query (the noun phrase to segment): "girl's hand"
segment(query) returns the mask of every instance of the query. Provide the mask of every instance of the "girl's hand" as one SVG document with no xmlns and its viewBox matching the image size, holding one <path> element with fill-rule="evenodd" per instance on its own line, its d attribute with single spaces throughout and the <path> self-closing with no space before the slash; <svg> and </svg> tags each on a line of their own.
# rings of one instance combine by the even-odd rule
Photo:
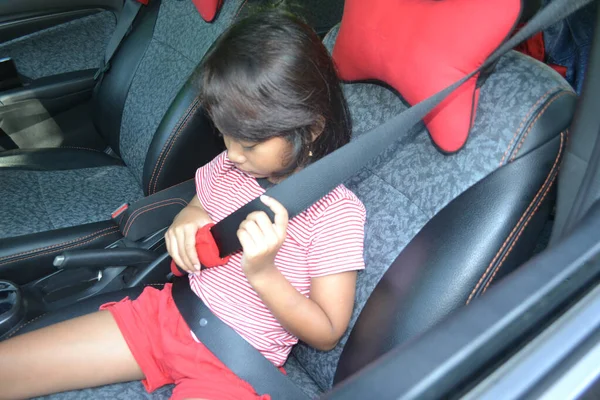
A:
<svg viewBox="0 0 600 400">
<path fill-rule="evenodd" d="M 169 253 L 177 265 L 189 273 L 196 273 L 200 271 L 200 263 L 196 249 L 196 234 L 199 229 L 212 221 L 206 212 L 201 206 L 198 201 L 193 201 L 177 215 L 165 235 L 166 246 Z"/>
<path fill-rule="evenodd" d="M 243 255 L 241 263 L 243 271 L 248 278 L 253 275 L 257 275 L 267 270 L 275 268 L 275 258 L 285 239 L 288 222 L 288 215 L 287 211 L 279 202 L 272 198 L 263 195 L 260 200 L 271 209 L 275 215 L 275 223 L 271 223 L 271 221 L 265 212 L 253 212 L 241 223 L 237 232 L 237 236 L 243 248 Z"/>
</svg>

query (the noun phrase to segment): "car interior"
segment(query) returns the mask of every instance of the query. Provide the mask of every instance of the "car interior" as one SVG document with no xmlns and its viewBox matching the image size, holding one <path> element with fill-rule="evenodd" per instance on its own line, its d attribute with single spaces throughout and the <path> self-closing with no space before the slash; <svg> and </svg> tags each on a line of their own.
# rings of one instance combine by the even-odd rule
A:
<svg viewBox="0 0 600 400">
<path fill-rule="evenodd" d="M 161 286 L 173 279 L 163 236 L 173 218 L 194 196 L 193 173 L 224 150 L 224 145 L 200 104 L 198 80 L 194 73 L 206 52 L 226 28 L 249 13 L 280 2 L 273 0 L 226 0 L 215 2 L 208 18 L 203 0 L 22 0 L 0 4 L 0 340 L 94 311 L 103 303 L 139 295 L 146 285 Z M 469 81 L 442 110 L 409 130 L 344 184 L 360 198 L 367 210 L 364 252 L 366 269 L 358 274 L 355 306 L 348 330 L 334 349 L 324 353 L 299 342 L 284 366 L 288 378 L 312 399 L 320 396 L 401 345 L 412 340 L 486 294 L 488 289 L 512 274 L 549 244 L 561 182 L 572 179 L 561 168 L 572 147 L 571 126 L 580 97 L 554 68 L 514 49 Z M 336 61 L 352 120 L 354 141 L 469 73 L 539 10 L 541 1 L 487 0 L 505 9 L 498 23 L 480 32 L 492 7 L 473 0 L 399 2 L 347 0 L 303 0 L 293 9 L 315 29 Z M 139 381 L 53 395 L 49 399 L 88 398 L 169 398 L 170 386 L 148 395 Z M 124 9 L 138 2 L 131 25 L 123 26 Z M 118 31 L 124 34 L 112 56 L 106 52 Z M 427 35 L 433 21 L 441 21 L 441 35 Z"/>
</svg>

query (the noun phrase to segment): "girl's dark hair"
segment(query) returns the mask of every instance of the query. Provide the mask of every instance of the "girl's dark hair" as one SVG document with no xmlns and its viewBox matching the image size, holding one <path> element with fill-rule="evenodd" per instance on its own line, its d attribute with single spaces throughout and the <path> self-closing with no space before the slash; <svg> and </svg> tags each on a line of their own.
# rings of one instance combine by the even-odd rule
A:
<svg viewBox="0 0 600 400">
<path fill-rule="evenodd" d="M 316 33 L 298 17 L 280 10 L 260 12 L 240 20 L 225 32 L 208 52 L 199 71 L 202 75 L 201 102 L 217 129 L 226 135 L 239 140 L 259 142 L 275 137 L 283 137 L 292 144 L 292 152 L 285 171 L 281 171 L 280 176 L 284 176 L 296 169 L 319 159 L 347 143 L 351 134 L 351 123 L 347 106 L 332 59 Z"/>
</svg>

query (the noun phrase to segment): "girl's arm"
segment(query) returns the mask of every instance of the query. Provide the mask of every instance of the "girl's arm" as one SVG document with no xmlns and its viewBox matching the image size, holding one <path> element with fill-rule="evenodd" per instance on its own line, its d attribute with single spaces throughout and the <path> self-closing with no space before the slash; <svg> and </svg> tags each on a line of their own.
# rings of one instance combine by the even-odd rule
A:
<svg viewBox="0 0 600 400">
<path fill-rule="evenodd" d="M 238 237 L 243 247 L 242 267 L 251 285 L 284 328 L 314 348 L 325 351 L 334 348 L 347 328 L 352 312 L 354 301 L 356 278 L 356 271 L 345 272 L 311 279 L 311 297 L 307 298 L 296 290 L 279 271 L 274 264 L 275 257 L 285 239 L 288 219 L 287 212 L 283 206 L 273 199 L 263 196 L 261 200 L 275 212 L 275 223 L 273 224 L 265 213 L 261 212 L 252 213 L 240 226 Z"/>
<path fill-rule="evenodd" d="M 200 271 L 200 262 L 195 248 L 196 240 L 196 233 L 200 228 L 208 223 L 212 222 L 211 218 L 202 206 L 196 195 L 190 202 L 175 218 L 165 235 L 165 239 L 168 252 L 178 266 L 190 273 Z"/>
<path fill-rule="evenodd" d="M 260 274 L 249 279 L 250 283 L 284 328 L 314 348 L 324 351 L 333 349 L 348 326 L 352 311 L 354 299 L 356 276 L 356 271 L 347 272 L 311 279 L 311 297 L 307 298 L 297 291 L 276 268 L 272 267 Z"/>
</svg>

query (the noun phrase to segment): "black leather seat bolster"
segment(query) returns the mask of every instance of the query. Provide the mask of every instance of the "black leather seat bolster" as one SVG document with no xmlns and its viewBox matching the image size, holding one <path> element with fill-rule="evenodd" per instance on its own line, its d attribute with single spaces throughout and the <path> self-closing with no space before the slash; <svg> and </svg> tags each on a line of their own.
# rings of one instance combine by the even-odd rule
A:
<svg viewBox="0 0 600 400">
<path fill-rule="evenodd" d="M 513 270 L 530 257 L 536 240 L 546 220 L 552 204 L 549 195 L 558 171 L 559 164 L 566 142 L 566 134 L 562 133 L 529 153 L 498 169 L 460 195 L 429 221 L 401 253 L 381 279 L 365 306 L 349 338 L 339 363 L 335 381 L 340 381 L 399 344 L 437 323 L 452 310 L 464 305 L 485 291 L 492 280 Z"/>
<path fill-rule="evenodd" d="M 197 77 L 192 75 L 176 97 L 165 115 L 155 134 L 146 157 L 143 174 L 143 187 L 145 195 L 149 195 L 194 177 L 196 169 L 209 162 L 225 148 L 222 139 L 218 137 L 211 122 L 200 104 Z M 195 149 L 190 151 L 185 149 Z"/>
<path fill-rule="evenodd" d="M 123 164 L 121 160 L 110 156 L 100 151 L 75 148 L 50 148 L 46 149 L 23 149 L 0 152 L 0 172 L 3 170 L 35 170 L 39 171 L 76 169 L 98 167 L 115 165 L 122 166 Z"/>
<path fill-rule="evenodd" d="M 561 132 L 565 131 L 570 125 L 575 111 L 577 100 L 576 94 L 571 91 L 563 90 L 559 90 L 545 100 L 542 104 L 538 104 L 537 112 L 532 112 L 527 114 L 523 122 L 521 131 L 519 137 L 515 136 L 511 153 L 506 162 L 510 161 L 527 154 L 531 151 L 538 148 L 555 137 Z"/>
<path fill-rule="evenodd" d="M 19 284 L 25 284 L 56 271 L 53 262 L 55 256 L 66 250 L 93 248 L 103 248 L 116 241 L 122 237 L 116 224 L 111 221 L 104 221 L 67 228 L 3 239 L 0 245 L 0 279 L 7 279 Z"/>
<path fill-rule="evenodd" d="M 127 297 L 134 299 L 138 297 L 145 287 L 142 286 L 118 291 L 101 294 L 79 302 L 56 311 L 47 313 L 28 321 L 24 321 L 9 332 L 5 336 L 0 338 L 0 340 L 5 340 L 11 337 L 29 332 L 54 324 L 70 319 L 92 313 L 98 310 L 101 305 L 111 302 L 119 301 Z M 161 288 L 163 285 L 156 285 L 157 288 Z"/>
<path fill-rule="evenodd" d="M 568 138 L 568 129 L 575 110 L 577 98 L 572 91 L 558 90 L 542 103 L 538 103 L 524 118 L 521 131 L 516 133 L 505 156 L 506 164 L 458 196 L 428 222 L 400 254 L 384 275 L 364 307 L 344 349 L 334 381 L 339 382 L 392 348 L 434 325 L 455 309 L 467 304 L 484 293 L 491 284 L 518 267 L 530 257 L 554 203 L 555 182 Z"/>
</svg>

